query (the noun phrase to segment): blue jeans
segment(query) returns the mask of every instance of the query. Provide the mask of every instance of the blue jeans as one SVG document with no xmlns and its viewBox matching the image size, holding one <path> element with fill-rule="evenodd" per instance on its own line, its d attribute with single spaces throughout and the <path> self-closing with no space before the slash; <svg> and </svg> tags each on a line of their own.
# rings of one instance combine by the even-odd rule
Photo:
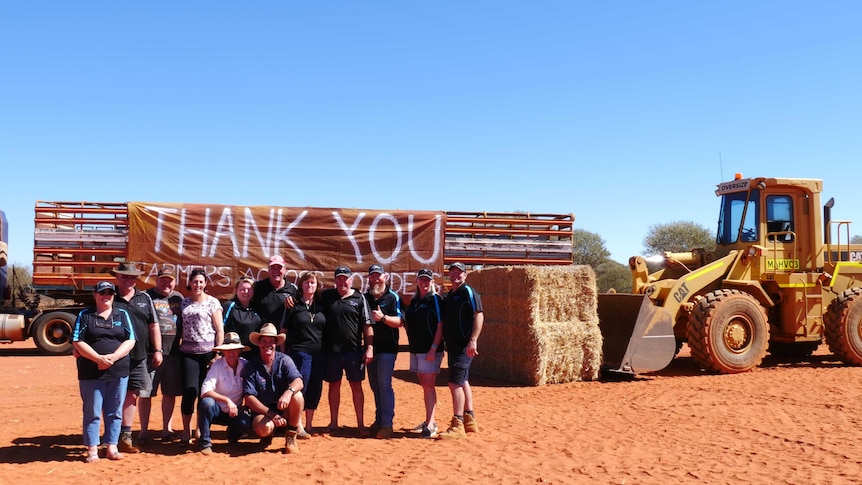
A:
<svg viewBox="0 0 862 485">
<path fill-rule="evenodd" d="M 200 431 L 201 447 L 211 447 L 212 443 L 211 438 L 211 424 L 219 424 L 227 426 L 227 434 L 229 442 L 234 442 L 239 440 L 239 438 L 251 428 L 251 417 L 240 408 L 237 416 L 232 417 L 227 413 L 221 410 L 217 402 L 212 397 L 206 397 L 201 400 L 198 407 L 198 427 Z"/>
<path fill-rule="evenodd" d="M 101 416 L 104 415 L 105 427 L 104 439 L 106 444 L 116 445 L 119 441 L 122 419 L 122 408 L 127 390 L 128 377 L 122 377 L 79 381 L 79 389 L 83 403 L 82 407 L 83 415 L 83 438 L 85 446 L 99 446 L 100 439 Z"/>
<path fill-rule="evenodd" d="M 287 354 L 293 361 L 302 376 L 303 382 L 303 394 L 305 398 L 305 409 L 316 410 L 320 400 L 322 392 L 322 384 L 325 368 L 325 358 L 323 352 L 311 353 L 289 351 Z"/>
<path fill-rule="evenodd" d="M 392 382 L 397 354 L 393 353 L 380 353 L 375 356 L 373 361 L 368 366 L 368 373 L 369 383 L 374 395 L 376 409 L 375 416 L 375 422 L 381 427 L 392 427 L 394 417 L 395 399 Z"/>
</svg>

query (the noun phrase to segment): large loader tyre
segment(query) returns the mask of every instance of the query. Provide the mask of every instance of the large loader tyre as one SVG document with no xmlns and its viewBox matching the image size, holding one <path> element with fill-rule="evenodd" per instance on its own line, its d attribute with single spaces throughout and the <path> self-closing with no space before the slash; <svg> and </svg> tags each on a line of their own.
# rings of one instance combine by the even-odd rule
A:
<svg viewBox="0 0 862 485">
<path fill-rule="evenodd" d="M 768 342 L 768 327 L 767 318 L 764 308 L 750 295 L 734 289 L 726 289 L 712 292 L 699 301 L 694 310 L 687 332 L 689 344 L 694 361 L 703 368 L 715 372 L 726 374 L 746 372 L 758 366 L 766 354 Z"/>
<path fill-rule="evenodd" d="M 826 341 L 832 353 L 845 363 L 858 366 L 862 364 L 862 288 L 852 288 L 843 292 L 832 301 L 825 316 Z"/>
<path fill-rule="evenodd" d="M 38 317 L 32 328 L 31 333 L 38 348 L 44 352 L 55 355 L 69 355 L 72 351 L 71 336 L 76 319 L 75 315 L 60 311 L 45 314 Z"/>
</svg>

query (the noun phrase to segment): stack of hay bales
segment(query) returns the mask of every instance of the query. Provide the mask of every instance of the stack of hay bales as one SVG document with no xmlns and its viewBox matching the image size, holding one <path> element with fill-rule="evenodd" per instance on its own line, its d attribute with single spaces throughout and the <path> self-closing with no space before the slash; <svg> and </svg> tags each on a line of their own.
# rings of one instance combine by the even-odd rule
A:
<svg viewBox="0 0 862 485">
<path fill-rule="evenodd" d="M 597 311 L 597 293 L 594 273 L 589 266 L 516 266 L 485 269 L 471 272 L 466 282 L 480 293 L 484 309 L 484 325 L 478 344 L 479 354 L 473 361 L 471 373 L 527 385 L 539 385 L 598 379 L 602 355 L 602 342 Z"/>
</svg>

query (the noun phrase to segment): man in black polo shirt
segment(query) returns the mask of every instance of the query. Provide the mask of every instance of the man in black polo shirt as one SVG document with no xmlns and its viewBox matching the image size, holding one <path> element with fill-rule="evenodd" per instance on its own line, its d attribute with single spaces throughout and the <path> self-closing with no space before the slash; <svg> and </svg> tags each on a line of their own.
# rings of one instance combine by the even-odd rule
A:
<svg viewBox="0 0 862 485">
<path fill-rule="evenodd" d="M 392 427 L 394 415 L 395 399 L 392 382 L 398 349 L 399 331 L 402 324 L 402 316 L 399 296 L 391 290 L 387 282 L 387 276 L 382 266 L 375 264 L 368 269 L 368 289 L 365 295 L 371 312 L 374 338 L 374 359 L 368 366 L 368 375 L 369 383 L 374 395 L 376 412 L 375 417 L 376 439 L 389 439 L 392 435 Z"/>
<path fill-rule="evenodd" d="M 452 394 L 454 413 L 450 427 L 447 431 L 438 435 L 438 439 L 462 438 L 467 432 L 478 432 L 478 425 L 475 417 L 472 390 L 469 383 L 469 370 L 472 360 L 478 353 L 477 341 L 483 327 L 484 317 L 481 295 L 466 284 L 467 273 L 465 264 L 457 262 L 449 266 L 449 276 L 451 288 L 444 301 L 443 331 L 448 355 L 449 378 L 448 385 Z"/>
<path fill-rule="evenodd" d="M 338 427 L 338 415 L 342 374 L 346 374 L 351 390 L 358 426 L 358 432 L 362 437 L 370 434 L 364 425 L 364 395 L 361 384 L 365 376 L 365 367 L 373 358 L 373 339 L 370 316 L 366 300 L 362 294 L 351 286 L 353 280 L 351 270 L 345 266 L 339 266 L 335 271 L 335 288 L 324 290 L 322 297 L 327 322 L 324 337 L 326 357 L 326 367 L 323 379 L 329 383 L 328 397 L 331 416 L 329 431 L 335 431 Z"/>
<path fill-rule="evenodd" d="M 260 316 L 262 323 L 272 323 L 277 326 L 281 324 L 288 296 L 296 298 L 298 292 L 297 287 L 284 278 L 286 272 L 285 261 L 280 255 L 274 255 L 269 259 L 268 278 L 257 281 L 254 285 L 254 293 L 251 306 Z"/>
<path fill-rule="evenodd" d="M 147 293 L 140 291 L 136 288 L 137 277 L 144 273 L 139 270 L 134 262 L 120 262 L 117 268 L 110 270 L 116 279 L 117 292 L 114 303 L 118 308 L 126 310 L 130 316 L 137 340 L 130 354 L 130 373 L 127 392 L 123 407 L 121 434 L 118 446 L 120 452 L 139 453 L 140 449 L 134 445 L 131 436 L 131 429 L 137 409 L 138 396 L 143 392 L 147 397 L 152 390 L 152 383 L 147 364 L 148 352 L 153 354 L 151 365 L 153 369 L 159 367 L 163 361 L 162 341 L 156 313 L 151 297 Z"/>
</svg>

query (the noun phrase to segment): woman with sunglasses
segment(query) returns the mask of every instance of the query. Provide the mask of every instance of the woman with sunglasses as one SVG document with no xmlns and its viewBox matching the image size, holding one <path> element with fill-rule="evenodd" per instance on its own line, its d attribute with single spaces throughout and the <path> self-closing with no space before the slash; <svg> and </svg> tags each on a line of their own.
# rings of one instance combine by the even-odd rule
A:
<svg viewBox="0 0 862 485">
<path fill-rule="evenodd" d="M 124 457 L 118 450 L 122 418 L 122 407 L 126 393 L 130 369 L 129 353 L 135 344 L 135 336 L 130 317 L 125 311 L 113 306 L 115 287 L 110 281 L 99 281 L 94 290 L 95 306 L 81 312 L 76 321 L 72 337 L 72 343 L 75 350 L 80 392 L 83 403 L 83 439 L 87 450 L 86 463 L 93 463 L 99 460 L 98 450 L 102 415 L 104 415 L 105 427 L 104 439 L 107 445 L 106 457 L 117 461 Z"/>
</svg>

